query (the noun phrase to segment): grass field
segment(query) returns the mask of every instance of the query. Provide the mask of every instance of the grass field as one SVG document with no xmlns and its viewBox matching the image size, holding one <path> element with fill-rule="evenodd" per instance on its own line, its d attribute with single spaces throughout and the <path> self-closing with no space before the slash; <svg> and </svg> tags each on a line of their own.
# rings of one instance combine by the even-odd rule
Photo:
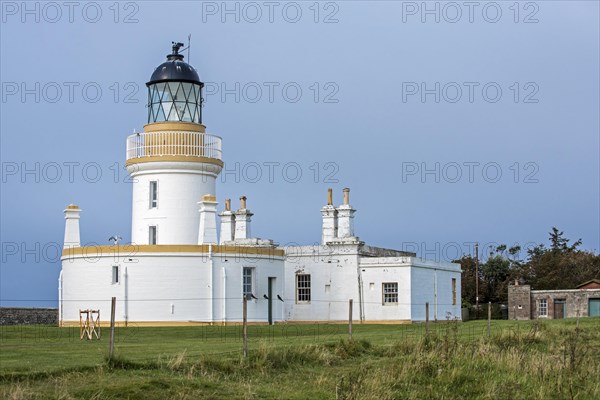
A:
<svg viewBox="0 0 600 400">
<path fill-rule="evenodd" d="M 80 341 L 78 328 L 61 328 L 45 326 L 0 326 L 0 392 L 3 399 L 196 399 L 261 398 L 284 399 L 600 399 L 600 318 L 584 318 L 577 329 L 575 320 L 534 322 L 492 321 L 491 337 L 487 337 L 487 323 L 483 321 L 430 324 L 429 334 L 423 324 L 405 325 L 354 325 L 352 341 L 348 339 L 347 325 L 285 325 L 249 327 L 250 350 L 248 359 L 241 358 L 241 326 L 216 326 L 141 328 L 133 326 L 117 329 L 115 357 L 108 361 L 108 329 L 104 328 L 100 341 Z"/>
</svg>

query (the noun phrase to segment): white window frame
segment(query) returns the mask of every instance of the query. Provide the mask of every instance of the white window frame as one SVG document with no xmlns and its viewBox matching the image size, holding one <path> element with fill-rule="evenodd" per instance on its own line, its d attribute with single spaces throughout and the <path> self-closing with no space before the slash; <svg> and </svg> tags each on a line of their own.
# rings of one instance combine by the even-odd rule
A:
<svg viewBox="0 0 600 400">
<path fill-rule="evenodd" d="M 117 285 L 120 284 L 120 269 L 118 265 L 113 265 L 111 270 L 112 274 L 112 283 L 113 285 Z"/>
<path fill-rule="evenodd" d="M 150 181 L 149 184 L 149 209 L 158 208 L 158 181 Z"/>
<path fill-rule="evenodd" d="M 296 303 L 311 303 L 311 274 L 296 274 L 295 282 L 296 286 Z"/>
<path fill-rule="evenodd" d="M 538 317 L 545 318 L 549 317 L 548 316 L 548 300 L 546 299 L 539 299 L 538 302 Z"/>
<path fill-rule="evenodd" d="M 398 286 L 398 282 L 382 282 L 382 303 L 384 306 L 389 305 L 398 305 L 398 297 L 399 293 Z"/>
<path fill-rule="evenodd" d="M 242 267 L 242 295 L 245 296 L 254 295 L 255 283 L 255 267 Z M 249 278 L 249 282 L 247 282 L 247 278 Z"/>
<path fill-rule="evenodd" d="M 150 225 L 148 229 L 148 243 L 151 245 L 156 245 L 158 241 L 157 238 L 158 233 L 158 229 L 157 225 Z M 154 233 L 151 232 L 154 230 Z"/>
</svg>

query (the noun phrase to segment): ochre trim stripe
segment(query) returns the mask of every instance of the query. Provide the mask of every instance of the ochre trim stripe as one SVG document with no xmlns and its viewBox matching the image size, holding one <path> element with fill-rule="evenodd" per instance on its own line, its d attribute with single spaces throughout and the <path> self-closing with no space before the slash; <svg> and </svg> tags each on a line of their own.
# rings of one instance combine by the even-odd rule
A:
<svg viewBox="0 0 600 400">
<path fill-rule="evenodd" d="M 144 132 L 151 132 L 174 131 L 191 131 L 196 132 L 205 133 L 206 127 L 202 124 L 187 122 L 164 121 L 160 122 L 157 122 L 144 125 Z"/>
<path fill-rule="evenodd" d="M 119 245 L 91 246 L 75 247 L 63 249 L 62 256 L 67 257 L 78 255 L 83 255 L 87 256 L 96 255 L 105 255 L 120 254 L 132 256 L 141 253 L 209 253 L 209 244 L 199 245 L 135 245 Z M 212 245 L 212 252 L 219 254 L 254 255 L 263 255 L 284 257 L 284 249 L 262 247 L 238 246 Z"/>
<path fill-rule="evenodd" d="M 133 158 L 126 160 L 126 166 L 134 164 L 142 163 L 157 162 L 192 162 L 213 164 L 218 166 L 223 167 L 224 163 L 223 161 L 218 159 L 206 157 L 198 156 L 192 156 L 178 155 L 174 156 L 170 155 L 166 155 L 162 156 L 149 156 L 139 157 Z"/>
</svg>

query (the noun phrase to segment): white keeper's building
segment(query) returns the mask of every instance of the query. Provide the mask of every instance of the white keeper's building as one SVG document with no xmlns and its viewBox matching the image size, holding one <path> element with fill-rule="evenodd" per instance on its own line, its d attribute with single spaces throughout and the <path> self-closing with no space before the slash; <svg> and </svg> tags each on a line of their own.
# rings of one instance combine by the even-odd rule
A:
<svg viewBox="0 0 600 400">
<path fill-rule="evenodd" d="M 110 317 L 111 298 L 116 297 L 116 319 L 118 323 L 181 325 L 200 323 L 232 323 L 242 321 L 243 299 L 246 295 L 248 320 L 255 323 L 348 321 L 349 299 L 353 299 L 353 320 L 368 322 L 405 322 L 425 320 L 425 304 L 429 302 L 429 320 L 461 319 L 461 272 L 459 264 L 431 261 L 419 258 L 413 253 L 368 246 L 355 235 L 353 221 L 356 210 L 350 205 L 349 189 L 344 189 L 342 205 L 335 207 L 330 189 L 327 204 L 321 210 L 323 221 L 320 245 L 281 248 L 273 241 L 253 237 L 250 230 L 252 214 L 242 195 L 238 210 L 233 210 L 229 199 L 225 200 L 223 209 L 219 212 L 216 194 L 216 180 L 223 166 L 222 138 L 207 133 L 202 122 L 202 84 L 195 69 L 184 62 L 177 43 L 166 61 L 157 67 L 148 83 L 148 120 L 142 132 L 127 137 L 126 165 L 133 182 L 132 227 L 131 244 L 114 244 L 103 246 L 82 246 L 79 232 L 80 208 L 72 204 L 65 208 L 65 234 L 59 285 L 59 317 L 61 325 L 79 324 L 79 310 L 99 309 L 104 322 Z"/>
</svg>

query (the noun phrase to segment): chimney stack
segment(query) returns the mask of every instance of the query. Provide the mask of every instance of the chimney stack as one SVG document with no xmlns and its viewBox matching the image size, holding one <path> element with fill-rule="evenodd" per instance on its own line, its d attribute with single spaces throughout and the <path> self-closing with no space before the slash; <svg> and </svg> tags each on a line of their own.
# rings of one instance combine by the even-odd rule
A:
<svg viewBox="0 0 600 400">
<path fill-rule="evenodd" d="M 247 198 L 243 195 L 240 199 L 240 209 L 235 212 L 235 240 L 242 239 L 246 239 L 251 237 L 251 232 L 250 225 L 253 214 L 246 208 L 247 206 L 246 202 Z"/>
<path fill-rule="evenodd" d="M 337 211 L 333 205 L 333 197 L 332 190 L 330 187 L 328 190 L 328 199 L 327 204 L 321 210 L 323 220 L 322 227 L 322 243 L 324 246 L 327 242 L 334 241 L 337 237 L 338 224 Z"/>
<path fill-rule="evenodd" d="M 349 198 L 350 188 L 343 188 L 343 204 L 337 208 L 338 216 L 338 238 L 350 238 L 354 237 L 354 215 L 355 211 L 350 204 Z"/>
<path fill-rule="evenodd" d="M 206 193 L 198 203 L 199 204 L 200 220 L 199 227 L 198 244 L 217 244 L 216 213 L 217 202 L 215 196 Z"/>
<path fill-rule="evenodd" d="M 63 248 L 81 247 L 80 236 L 80 227 L 79 223 L 81 210 L 78 206 L 74 204 L 69 204 L 64 211 L 65 217 L 65 226 L 64 243 Z"/>
<path fill-rule="evenodd" d="M 225 199 L 225 210 L 219 215 L 221 219 L 221 226 L 220 239 L 219 244 L 223 244 L 226 242 L 234 240 L 235 224 L 235 216 L 231 210 L 231 199 Z"/>
</svg>

